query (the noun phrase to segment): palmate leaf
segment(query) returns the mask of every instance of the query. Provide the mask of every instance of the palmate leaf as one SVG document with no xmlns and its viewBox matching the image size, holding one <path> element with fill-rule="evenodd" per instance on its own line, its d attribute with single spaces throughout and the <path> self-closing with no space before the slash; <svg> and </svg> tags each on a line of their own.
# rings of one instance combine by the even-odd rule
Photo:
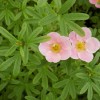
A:
<svg viewBox="0 0 100 100">
<path fill-rule="evenodd" d="M 77 0 L 67 0 L 62 6 L 59 12 L 59 14 L 64 14 L 65 13 L 73 6 L 76 1 Z"/>
<path fill-rule="evenodd" d="M 67 13 L 69 14 L 64 14 L 63 18 L 64 17 L 66 20 L 87 20 L 89 17 L 89 15 L 84 13 Z"/>
<path fill-rule="evenodd" d="M 4 28 L 0 26 L 0 33 L 12 43 L 15 43 L 17 40 L 14 36 L 5 29 Z"/>
</svg>

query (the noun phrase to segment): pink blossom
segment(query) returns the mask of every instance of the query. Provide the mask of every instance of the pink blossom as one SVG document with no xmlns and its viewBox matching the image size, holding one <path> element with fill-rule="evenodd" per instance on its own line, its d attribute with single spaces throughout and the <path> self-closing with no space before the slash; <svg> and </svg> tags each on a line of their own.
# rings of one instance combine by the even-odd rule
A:
<svg viewBox="0 0 100 100">
<path fill-rule="evenodd" d="M 94 5 L 98 8 L 100 8 L 100 0 L 90 0 L 88 1 L 92 4 L 96 4 Z"/>
<path fill-rule="evenodd" d="M 56 32 L 52 32 L 47 35 L 49 36 L 52 38 L 50 40 L 46 42 L 40 43 L 39 48 L 39 50 L 42 54 L 43 55 L 45 56 L 47 61 L 49 62 L 53 62 L 56 63 L 60 61 L 61 60 L 65 60 L 69 58 L 71 53 L 70 47 L 71 49 L 71 44 L 68 37 L 62 36 L 61 36 Z"/>
<path fill-rule="evenodd" d="M 71 58 L 76 59 L 80 59 L 87 62 L 91 62 L 93 58 L 93 53 L 94 53 L 100 48 L 100 44 L 99 40 L 91 36 L 91 32 L 89 28 L 84 27 L 82 28 L 85 33 L 85 36 L 82 37 L 77 34 L 73 31 L 69 34 L 69 37 L 72 44 L 71 54 Z"/>
</svg>

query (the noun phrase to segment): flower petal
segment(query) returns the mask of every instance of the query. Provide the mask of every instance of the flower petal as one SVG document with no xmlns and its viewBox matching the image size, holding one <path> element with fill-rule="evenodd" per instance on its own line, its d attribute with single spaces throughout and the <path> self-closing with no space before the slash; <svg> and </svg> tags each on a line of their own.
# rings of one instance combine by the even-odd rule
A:
<svg viewBox="0 0 100 100">
<path fill-rule="evenodd" d="M 95 39 L 97 38 L 92 37 L 90 38 L 86 41 L 86 47 L 89 52 L 93 53 L 97 51 L 100 47 L 100 43 L 99 40 Z"/>
<path fill-rule="evenodd" d="M 70 31 L 69 38 L 72 43 L 75 43 L 77 40 L 76 34 L 73 30 L 71 33 Z"/>
<path fill-rule="evenodd" d="M 52 62 L 56 63 L 60 61 L 61 60 L 61 56 L 58 54 L 54 53 L 50 51 L 46 54 L 46 59 L 48 62 Z"/>
<path fill-rule="evenodd" d="M 49 44 L 45 42 L 46 43 L 40 43 L 39 48 L 39 50 L 44 56 L 48 53 L 46 52 L 51 50 L 50 49 Z"/>
<path fill-rule="evenodd" d="M 75 48 L 74 48 L 72 49 L 71 50 L 71 58 L 76 59 L 78 59 L 78 57 L 79 59 L 78 54 Z"/>
<path fill-rule="evenodd" d="M 95 3 L 97 4 L 94 5 L 98 8 L 100 8 L 100 4 Z"/>
<path fill-rule="evenodd" d="M 85 35 L 83 38 L 85 40 L 91 37 L 91 30 L 90 29 L 86 27 L 82 27 L 83 31 L 84 29 Z"/>
<path fill-rule="evenodd" d="M 93 54 L 86 51 L 82 52 L 79 52 L 78 55 L 80 59 L 86 62 L 91 62 L 93 58 Z"/>
<path fill-rule="evenodd" d="M 89 0 L 90 3 L 94 4 L 98 1 L 95 0 Z"/>
<path fill-rule="evenodd" d="M 47 35 L 50 36 L 52 41 L 54 40 L 55 41 L 59 41 L 60 37 L 60 36 L 61 35 L 56 32 L 51 32 Z"/>
<path fill-rule="evenodd" d="M 65 60 L 69 58 L 71 55 L 71 54 L 70 50 L 63 50 L 60 52 L 61 58 L 61 60 Z"/>
</svg>

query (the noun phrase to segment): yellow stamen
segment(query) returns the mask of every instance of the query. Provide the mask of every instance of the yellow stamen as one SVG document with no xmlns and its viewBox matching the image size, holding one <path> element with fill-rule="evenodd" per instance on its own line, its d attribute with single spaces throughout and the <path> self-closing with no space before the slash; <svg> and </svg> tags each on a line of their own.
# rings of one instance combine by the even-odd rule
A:
<svg viewBox="0 0 100 100">
<path fill-rule="evenodd" d="M 85 46 L 85 42 L 80 42 L 79 40 L 76 44 L 76 47 L 77 51 L 80 51 L 78 52 L 83 51 L 86 49 Z"/>
<path fill-rule="evenodd" d="M 60 52 L 61 48 L 60 44 L 56 43 L 55 43 L 51 45 L 51 50 L 56 53 Z"/>
</svg>

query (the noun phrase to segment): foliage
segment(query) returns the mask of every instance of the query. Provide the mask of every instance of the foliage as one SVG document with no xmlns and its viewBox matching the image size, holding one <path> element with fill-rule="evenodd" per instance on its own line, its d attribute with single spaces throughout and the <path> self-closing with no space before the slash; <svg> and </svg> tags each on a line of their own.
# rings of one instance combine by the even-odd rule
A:
<svg viewBox="0 0 100 100">
<path fill-rule="evenodd" d="M 100 58 L 100 51 L 95 53 L 93 61 L 89 63 L 86 63 L 80 60 L 75 60 L 69 59 L 65 61 L 61 61 L 58 63 L 51 63 L 47 62 L 43 56 L 39 53 L 38 47 L 39 43 L 46 41 L 50 39 L 47 35 L 49 32 L 56 31 L 63 35 L 68 36 L 69 32 L 73 30 L 79 34 L 79 35 L 84 36 L 84 31 L 80 28 L 84 26 L 90 27 L 93 35 L 100 40 L 100 19 L 99 9 L 95 8 L 93 5 L 89 4 L 88 0 L 0 0 L 0 100 L 87 100 L 99 100 L 100 98 Z"/>
</svg>

